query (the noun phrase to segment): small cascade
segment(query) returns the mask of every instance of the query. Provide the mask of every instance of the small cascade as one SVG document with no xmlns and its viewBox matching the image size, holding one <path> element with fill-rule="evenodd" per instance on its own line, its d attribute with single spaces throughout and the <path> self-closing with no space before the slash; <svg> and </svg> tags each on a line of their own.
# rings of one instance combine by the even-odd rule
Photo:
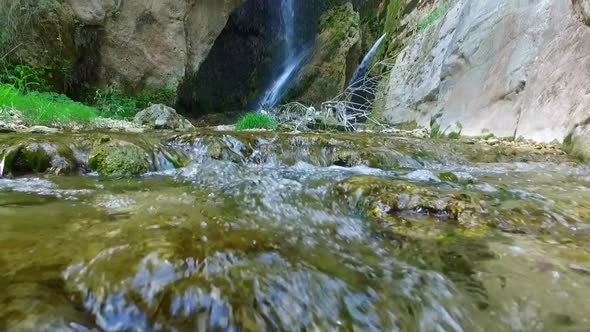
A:
<svg viewBox="0 0 590 332">
<path fill-rule="evenodd" d="M 361 63 L 356 70 L 348 86 L 350 87 L 364 78 L 366 74 L 368 65 L 377 51 L 379 47 L 387 35 L 385 34 L 379 38 L 372 47 L 363 59 Z"/>
<path fill-rule="evenodd" d="M 272 108 L 279 102 L 286 92 L 290 81 L 297 72 L 301 65 L 305 57 L 306 51 L 298 52 L 294 44 L 295 38 L 295 0 L 283 0 L 281 7 L 281 17 L 283 40 L 285 59 L 282 72 L 275 78 L 263 97 L 260 103 L 260 108 Z"/>
<path fill-rule="evenodd" d="M 4 172 L 6 156 L 4 155 L 2 155 L 0 161 L 0 177 L 4 176 Z"/>
</svg>

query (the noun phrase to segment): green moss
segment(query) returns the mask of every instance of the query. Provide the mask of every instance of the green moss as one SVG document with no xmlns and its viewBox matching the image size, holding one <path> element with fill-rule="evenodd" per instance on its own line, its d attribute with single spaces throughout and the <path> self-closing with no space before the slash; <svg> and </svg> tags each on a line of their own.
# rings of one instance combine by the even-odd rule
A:
<svg viewBox="0 0 590 332">
<path fill-rule="evenodd" d="M 249 113 L 241 118 L 237 123 L 235 128 L 239 131 L 251 129 L 276 129 L 277 125 L 276 121 L 267 115 L 260 113 Z"/>
<path fill-rule="evenodd" d="M 143 174 L 149 171 L 150 167 L 146 152 L 141 148 L 128 142 L 120 141 L 111 141 L 107 138 L 100 142 L 96 143 L 91 152 L 88 161 L 88 165 L 91 170 L 96 171 L 100 174 L 106 176 L 135 176 Z"/>
<path fill-rule="evenodd" d="M 458 177 L 454 173 L 450 172 L 442 172 L 438 174 L 438 177 L 443 181 L 454 183 L 459 183 L 460 181 Z"/>
</svg>

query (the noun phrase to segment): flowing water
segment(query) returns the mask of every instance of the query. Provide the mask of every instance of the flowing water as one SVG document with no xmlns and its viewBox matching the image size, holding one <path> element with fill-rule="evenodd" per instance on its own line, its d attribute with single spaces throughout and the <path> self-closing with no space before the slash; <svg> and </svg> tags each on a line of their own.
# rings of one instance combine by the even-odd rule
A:
<svg viewBox="0 0 590 332">
<path fill-rule="evenodd" d="M 289 84 L 300 67 L 307 54 L 307 50 L 298 51 L 294 43 L 296 39 L 295 34 L 295 20 L 296 16 L 295 9 L 295 0 L 281 0 L 281 19 L 283 44 L 284 62 L 282 70 L 278 76 L 274 79 L 262 98 L 260 105 L 263 108 L 272 108 L 276 105 L 288 90 Z"/>
<path fill-rule="evenodd" d="M 367 72 L 368 67 L 379 47 L 387 35 L 385 34 L 378 39 L 363 59 L 361 63 L 354 73 L 348 87 L 352 86 L 356 83 L 362 80 L 365 76 Z"/>
<path fill-rule="evenodd" d="M 332 146 L 351 146 L 345 137 L 292 137 L 273 151 L 282 137 L 262 134 L 248 138 L 229 134 L 219 136 L 227 148 L 221 157 L 212 158 L 212 141 L 198 137 L 170 140 L 166 145 L 190 156 L 192 161 L 181 169 L 162 169 L 137 178 L 107 179 L 91 173 L 73 176 L 28 176 L 0 180 L 0 331 L 354 331 L 587 331 L 590 323 L 590 169 L 565 160 L 524 162 L 508 153 L 496 160 L 474 161 L 470 145 L 416 141 L 412 149 L 401 149 L 408 139 L 388 140 L 371 136 L 362 150 L 387 148 L 397 159 L 397 166 L 351 165 L 330 156 Z M 422 187 L 442 197 L 468 195 L 478 198 L 487 211 L 484 218 L 527 227 L 461 227 L 444 215 L 415 210 L 397 215 L 384 224 L 351 205 L 335 188 L 345 180 L 371 178 Z M 428 145 L 442 156 L 426 158 Z M 504 215 L 505 209 L 519 213 Z"/>
</svg>

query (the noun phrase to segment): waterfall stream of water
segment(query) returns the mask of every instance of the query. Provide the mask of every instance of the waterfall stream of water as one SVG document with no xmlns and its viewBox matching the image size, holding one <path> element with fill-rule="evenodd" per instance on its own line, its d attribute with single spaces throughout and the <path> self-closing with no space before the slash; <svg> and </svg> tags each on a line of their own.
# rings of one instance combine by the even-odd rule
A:
<svg viewBox="0 0 590 332">
<path fill-rule="evenodd" d="M 363 59 L 361 63 L 356 70 L 349 84 L 349 87 L 353 86 L 356 83 L 362 80 L 366 74 L 368 66 L 378 49 L 381 44 L 387 35 L 385 34 L 378 39 Z"/>
<path fill-rule="evenodd" d="M 265 93 L 260 103 L 260 107 L 265 108 L 274 107 L 284 95 L 288 89 L 290 80 L 297 72 L 303 62 L 305 52 L 298 52 L 295 45 L 295 0 L 283 0 L 281 7 L 281 16 L 282 34 L 285 59 L 283 65 L 283 69 L 278 76 L 274 78 L 271 84 Z"/>
</svg>

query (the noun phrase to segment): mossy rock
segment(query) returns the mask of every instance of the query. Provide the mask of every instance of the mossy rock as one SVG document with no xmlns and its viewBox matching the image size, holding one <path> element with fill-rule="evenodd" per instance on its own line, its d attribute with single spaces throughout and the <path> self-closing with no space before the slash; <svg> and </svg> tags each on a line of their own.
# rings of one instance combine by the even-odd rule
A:
<svg viewBox="0 0 590 332">
<path fill-rule="evenodd" d="M 78 170 L 78 165 L 73 152 L 67 145 L 58 143 L 46 142 L 22 142 L 15 145 L 0 150 L 0 160 L 3 161 L 2 170 L 2 176 L 11 173 L 14 175 L 21 175 L 39 173 L 46 173 L 58 175 L 65 175 L 70 174 Z"/>
<path fill-rule="evenodd" d="M 378 177 L 360 176 L 350 178 L 339 183 L 336 187 L 336 192 L 346 198 L 352 208 L 356 209 L 360 207 L 372 217 L 385 220 L 400 213 L 414 213 L 431 215 L 463 224 L 470 224 L 473 214 L 482 208 L 473 203 L 468 195 L 455 194 L 419 187 L 413 183 Z"/>
<path fill-rule="evenodd" d="M 104 176 L 136 176 L 141 175 L 151 170 L 150 163 L 150 154 L 140 147 L 132 143 L 121 140 L 114 140 L 107 137 L 103 137 L 93 145 L 88 158 L 88 165 L 91 170 L 95 171 Z"/>
<path fill-rule="evenodd" d="M 565 151 L 572 156 L 585 163 L 590 164 L 590 124 L 583 124 L 578 126 L 568 135 L 564 141 L 563 146 Z"/>
<path fill-rule="evenodd" d="M 494 229 L 512 233 L 528 233 L 545 232 L 552 227 L 556 227 L 558 223 L 548 219 L 543 203 L 519 199 L 508 193 L 501 191 L 494 193 L 484 193 L 442 183 L 436 184 L 432 183 L 410 182 L 393 178 L 366 176 L 355 176 L 338 183 L 335 188 L 335 194 L 343 198 L 353 210 L 376 220 L 383 225 L 388 225 L 394 232 L 413 233 L 416 227 L 422 232 L 429 227 L 425 221 L 457 227 L 471 235 L 482 236 Z"/>
<path fill-rule="evenodd" d="M 252 150 L 248 141 L 246 140 L 240 140 L 231 136 L 217 137 L 210 136 L 212 137 L 206 137 L 204 141 L 207 147 L 207 156 L 211 159 L 229 161 L 237 163 L 243 163 L 252 154 Z"/>
</svg>

